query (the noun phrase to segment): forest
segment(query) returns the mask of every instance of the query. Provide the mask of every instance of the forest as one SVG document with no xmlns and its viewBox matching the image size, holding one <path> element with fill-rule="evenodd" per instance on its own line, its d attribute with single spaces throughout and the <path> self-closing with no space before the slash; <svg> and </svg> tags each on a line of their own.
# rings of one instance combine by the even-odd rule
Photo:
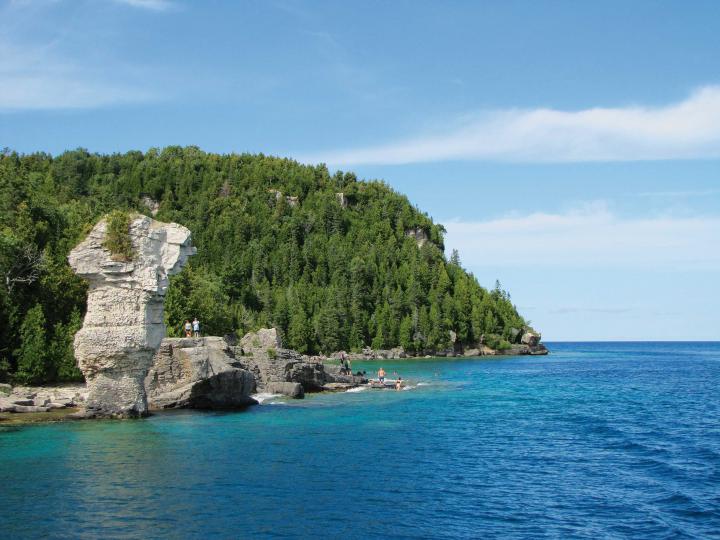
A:
<svg viewBox="0 0 720 540">
<path fill-rule="evenodd" d="M 0 365 L 0 379 L 32 384 L 83 379 L 73 360 L 73 335 L 81 327 L 87 286 L 69 268 L 66 256 L 100 218 L 112 212 L 139 212 L 167 222 L 177 222 L 191 229 L 198 252 L 181 273 L 171 279 L 164 310 L 169 335 L 180 335 L 183 320 L 198 317 L 207 335 L 241 334 L 262 327 L 275 326 L 281 332 L 285 346 L 308 354 L 401 346 L 413 354 L 437 351 L 459 345 L 476 346 L 481 339 L 492 348 L 508 347 L 516 329 L 528 326 L 498 282 L 493 290 L 482 288 L 475 277 L 463 269 L 456 251 L 448 258 L 444 254 L 443 228 L 383 182 L 358 180 L 351 172 L 330 172 L 324 164 L 312 166 L 277 157 L 245 154 L 217 155 L 190 146 L 103 155 L 80 149 L 53 156 L 45 153 L 21 154 L 5 149 L 0 155 Z"/>
</svg>

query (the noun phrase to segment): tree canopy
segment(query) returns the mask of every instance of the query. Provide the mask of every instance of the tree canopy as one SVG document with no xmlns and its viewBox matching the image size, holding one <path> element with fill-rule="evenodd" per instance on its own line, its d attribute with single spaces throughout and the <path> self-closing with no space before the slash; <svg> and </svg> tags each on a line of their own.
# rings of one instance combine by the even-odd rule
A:
<svg viewBox="0 0 720 540">
<path fill-rule="evenodd" d="M 488 292 L 462 267 L 457 252 L 448 261 L 444 255 L 443 228 L 381 181 L 359 181 L 353 173 L 330 173 L 325 165 L 310 166 L 277 157 L 243 154 L 217 155 L 190 146 L 102 156 L 79 149 L 55 157 L 42 153 L 22 155 L 6 150 L 0 156 L 0 272 L 4 280 L 0 292 L 0 377 L 32 382 L 78 379 L 79 373 L 72 361 L 72 336 L 80 326 L 85 307 L 86 286 L 67 265 L 67 254 L 102 216 L 111 213 L 118 232 L 126 228 L 117 211 L 146 213 L 158 202 L 156 219 L 188 226 L 199 252 L 179 275 L 172 277 L 166 301 L 166 320 L 169 335 L 179 335 L 184 319 L 199 317 L 205 334 L 242 333 L 265 326 L 277 326 L 287 346 L 308 353 L 400 346 L 416 352 L 450 348 L 453 334 L 459 343 L 476 345 L 482 336 L 490 345 L 503 346 L 511 337 L 511 330 L 526 324 L 499 285 Z M 117 234 L 115 250 L 128 258 L 132 254 Z"/>
</svg>

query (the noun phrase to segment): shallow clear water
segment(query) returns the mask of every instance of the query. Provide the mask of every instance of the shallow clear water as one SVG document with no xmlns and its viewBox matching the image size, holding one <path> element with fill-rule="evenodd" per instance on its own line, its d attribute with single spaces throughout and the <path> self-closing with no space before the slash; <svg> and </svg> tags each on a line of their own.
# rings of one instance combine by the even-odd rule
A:
<svg viewBox="0 0 720 540">
<path fill-rule="evenodd" d="M 311 396 L 301 401 L 267 401 L 242 413 L 175 412 L 137 421 L 82 422 L 0 429 L 0 534 L 5 538 L 220 538 L 261 537 L 524 538 L 533 537 L 634 538 L 720 538 L 720 343 L 587 343 L 583 344 L 548 344 L 554 353 L 547 357 L 407 360 L 382 363 L 390 375 L 396 370 L 417 387 L 401 392 L 376 390 Z M 380 363 L 356 364 L 352 367 L 376 370 Z"/>
</svg>

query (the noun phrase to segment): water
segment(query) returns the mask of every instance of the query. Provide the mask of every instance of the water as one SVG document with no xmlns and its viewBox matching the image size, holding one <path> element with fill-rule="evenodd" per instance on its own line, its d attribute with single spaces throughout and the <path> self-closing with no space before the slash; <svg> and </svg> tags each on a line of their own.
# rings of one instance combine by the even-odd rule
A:
<svg viewBox="0 0 720 540">
<path fill-rule="evenodd" d="M 0 430 L 0 531 L 3 538 L 236 538 L 254 537 L 521 538 L 720 538 L 720 343 L 585 344 L 551 344 L 552 356 L 477 360 L 449 359 L 383 362 L 388 375 L 397 370 L 416 387 L 402 392 L 376 390 L 311 396 L 300 402 L 269 397 L 262 405 L 240 413 L 175 412 L 137 421 L 80 422 Z M 378 362 L 353 366 L 376 370 Z"/>
</svg>

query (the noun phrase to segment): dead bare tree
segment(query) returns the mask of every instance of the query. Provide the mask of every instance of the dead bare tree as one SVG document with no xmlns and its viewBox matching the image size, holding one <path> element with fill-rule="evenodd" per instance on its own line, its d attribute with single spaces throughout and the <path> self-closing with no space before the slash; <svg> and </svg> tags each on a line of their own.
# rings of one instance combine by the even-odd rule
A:
<svg viewBox="0 0 720 540">
<path fill-rule="evenodd" d="M 26 245 L 21 249 L 14 262 L 5 274 L 5 281 L 8 293 L 12 293 L 14 287 L 20 284 L 30 284 L 35 282 L 39 278 L 46 263 L 45 254 L 32 245 Z"/>
</svg>

